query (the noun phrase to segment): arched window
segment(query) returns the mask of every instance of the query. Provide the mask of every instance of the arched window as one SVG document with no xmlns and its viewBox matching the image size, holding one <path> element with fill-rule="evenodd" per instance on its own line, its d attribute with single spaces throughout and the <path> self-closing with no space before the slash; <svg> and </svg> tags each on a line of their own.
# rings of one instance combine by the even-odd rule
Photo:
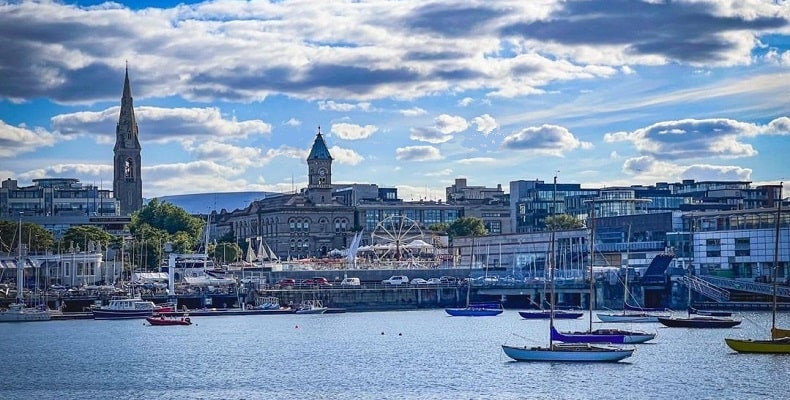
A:
<svg viewBox="0 0 790 400">
<path fill-rule="evenodd" d="M 134 179 L 134 164 L 132 159 L 131 158 L 127 158 L 124 163 L 124 178 L 128 180 L 130 179 Z"/>
</svg>

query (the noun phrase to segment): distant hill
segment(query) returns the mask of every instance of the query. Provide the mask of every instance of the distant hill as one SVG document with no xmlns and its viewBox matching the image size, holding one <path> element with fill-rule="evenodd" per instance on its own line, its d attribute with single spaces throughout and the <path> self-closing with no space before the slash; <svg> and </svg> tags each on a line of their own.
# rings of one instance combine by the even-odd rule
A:
<svg viewBox="0 0 790 400">
<path fill-rule="evenodd" d="M 229 192 L 227 193 L 205 193 L 165 196 L 157 198 L 161 201 L 167 202 L 182 208 L 191 214 L 206 214 L 215 210 L 218 212 L 223 209 L 230 211 L 247 207 L 253 201 L 265 198 L 267 196 L 275 193 L 263 192 Z"/>
</svg>

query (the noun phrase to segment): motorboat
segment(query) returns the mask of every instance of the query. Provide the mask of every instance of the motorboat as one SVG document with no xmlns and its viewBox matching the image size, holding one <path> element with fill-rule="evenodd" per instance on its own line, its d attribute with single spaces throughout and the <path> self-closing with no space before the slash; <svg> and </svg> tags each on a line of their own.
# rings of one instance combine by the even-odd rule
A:
<svg viewBox="0 0 790 400">
<path fill-rule="evenodd" d="M 644 343 L 657 337 L 655 333 L 651 333 L 639 331 L 632 331 L 620 329 L 598 329 L 589 331 L 569 332 L 561 332 L 552 327 L 551 332 L 552 339 L 560 342 L 571 343 L 600 343 L 623 344 L 635 344 Z"/>
<path fill-rule="evenodd" d="M 320 300 L 308 300 L 303 302 L 295 311 L 295 313 L 300 314 L 322 314 L 326 312 L 328 308 L 324 306 Z"/>
<path fill-rule="evenodd" d="M 146 317 L 146 321 L 153 326 L 183 326 L 192 325 L 192 322 L 188 314 L 178 317 L 166 317 L 162 315 L 151 317 Z"/>
<path fill-rule="evenodd" d="M 110 300 L 109 304 L 91 309 L 94 319 L 100 320 L 115 319 L 128 319 L 152 317 L 157 306 L 154 302 L 143 300 L 137 296 L 132 298 L 115 298 Z"/>
</svg>

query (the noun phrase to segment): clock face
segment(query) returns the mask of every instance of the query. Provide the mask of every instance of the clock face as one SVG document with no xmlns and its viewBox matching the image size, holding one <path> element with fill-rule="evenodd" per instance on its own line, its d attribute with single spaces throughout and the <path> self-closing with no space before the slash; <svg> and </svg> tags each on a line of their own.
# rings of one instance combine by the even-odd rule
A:
<svg viewBox="0 0 790 400">
<path fill-rule="evenodd" d="M 326 170 L 324 168 L 320 168 L 322 169 L 319 169 L 318 174 L 319 176 L 324 177 L 326 174 Z"/>
</svg>

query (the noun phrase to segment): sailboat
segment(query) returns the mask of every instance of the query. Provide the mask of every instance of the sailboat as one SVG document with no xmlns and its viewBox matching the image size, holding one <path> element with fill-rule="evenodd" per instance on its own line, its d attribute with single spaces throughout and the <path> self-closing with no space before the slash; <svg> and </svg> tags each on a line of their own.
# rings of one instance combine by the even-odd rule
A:
<svg viewBox="0 0 790 400">
<path fill-rule="evenodd" d="M 594 238 L 595 234 L 594 221 L 594 202 L 593 204 L 593 211 L 590 218 L 591 222 L 590 232 L 590 267 L 589 280 L 590 284 L 589 309 L 589 327 L 587 331 L 565 332 L 559 332 L 553 326 L 551 329 L 551 335 L 552 339 L 568 343 L 598 343 L 631 344 L 644 343 L 655 338 L 656 334 L 640 331 L 634 331 L 614 328 L 593 330 L 592 324 L 593 314 L 593 295 L 595 290 L 593 269 L 595 257 L 595 243 Z"/>
<path fill-rule="evenodd" d="M 732 349 L 739 353 L 787 354 L 790 354 L 790 329 L 776 327 L 777 297 L 777 274 L 779 266 L 778 258 L 779 256 L 779 246 L 781 227 L 782 186 L 784 184 L 780 181 L 775 230 L 774 257 L 773 280 L 772 286 L 773 290 L 772 319 L 772 323 L 770 331 L 770 338 L 765 340 L 753 339 L 739 339 L 725 338 L 725 343 Z"/>
<path fill-rule="evenodd" d="M 632 356 L 635 349 L 631 348 L 623 348 L 605 345 L 594 345 L 587 343 L 556 343 L 550 334 L 549 339 L 549 345 L 545 347 L 537 346 L 537 347 L 502 345 L 502 349 L 507 356 L 516 361 L 551 362 L 617 362 Z M 549 264 L 550 271 L 549 275 L 551 280 L 551 292 L 550 311 L 554 310 L 554 274 L 553 263 Z M 550 330 L 554 330 L 554 316 L 553 311 L 549 319 Z M 554 231 L 552 229 L 550 238 L 553 255 L 554 239 Z"/>
<path fill-rule="evenodd" d="M 504 310 L 502 307 L 501 303 L 496 302 L 474 303 L 470 302 L 471 296 L 471 290 L 472 280 L 471 273 L 474 262 L 474 251 L 472 246 L 469 274 L 469 278 L 466 283 L 467 287 L 466 302 L 465 307 L 459 308 L 446 308 L 445 311 L 449 316 L 495 316 L 501 314 Z"/>
<path fill-rule="evenodd" d="M 524 319 L 531 320 L 548 319 L 553 316 L 556 319 L 577 319 L 582 317 L 584 313 L 580 311 L 556 309 L 553 312 L 544 308 L 543 305 L 544 301 L 539 305 L 531 299 L 529 300 L 533 305 L 538 306 L 539 310 L 529 310 L 519 311 L 519 315 Z M 544 279 L 544 295 L 546 292 L 546 279 Z"/>
<path fill-rule="evenodd" d="M 696 328 L 729 328 L 740 325 L 741 321 L 727 316 L 718 316 L 692 313 L 691 301 L 692 293 L 690 285 L 688 285 L 688 306 L 687 304 L 688 315 L 686 318 L 680 317 L 659 317 L 658 322 L 667 327 Z M 689 270 L 689 275 L 692 273 Z"/>
<path fill-rule="evenodd" d="M 8 305 L 8 309 L 0 310 L 0 322 L 20 322 L 47 321 L 51 319 L 51 315 L 47 310 L 31 307 L 26 307 L 24 297 L 24 270 L 25 260 L 22 255 L 22 221 L 20 216 L 18 231 L 18 257 L 16 263 L 17 276 L 16 277 L 16 286 L 17 290 L 16 303 Z"/>
</svg>

